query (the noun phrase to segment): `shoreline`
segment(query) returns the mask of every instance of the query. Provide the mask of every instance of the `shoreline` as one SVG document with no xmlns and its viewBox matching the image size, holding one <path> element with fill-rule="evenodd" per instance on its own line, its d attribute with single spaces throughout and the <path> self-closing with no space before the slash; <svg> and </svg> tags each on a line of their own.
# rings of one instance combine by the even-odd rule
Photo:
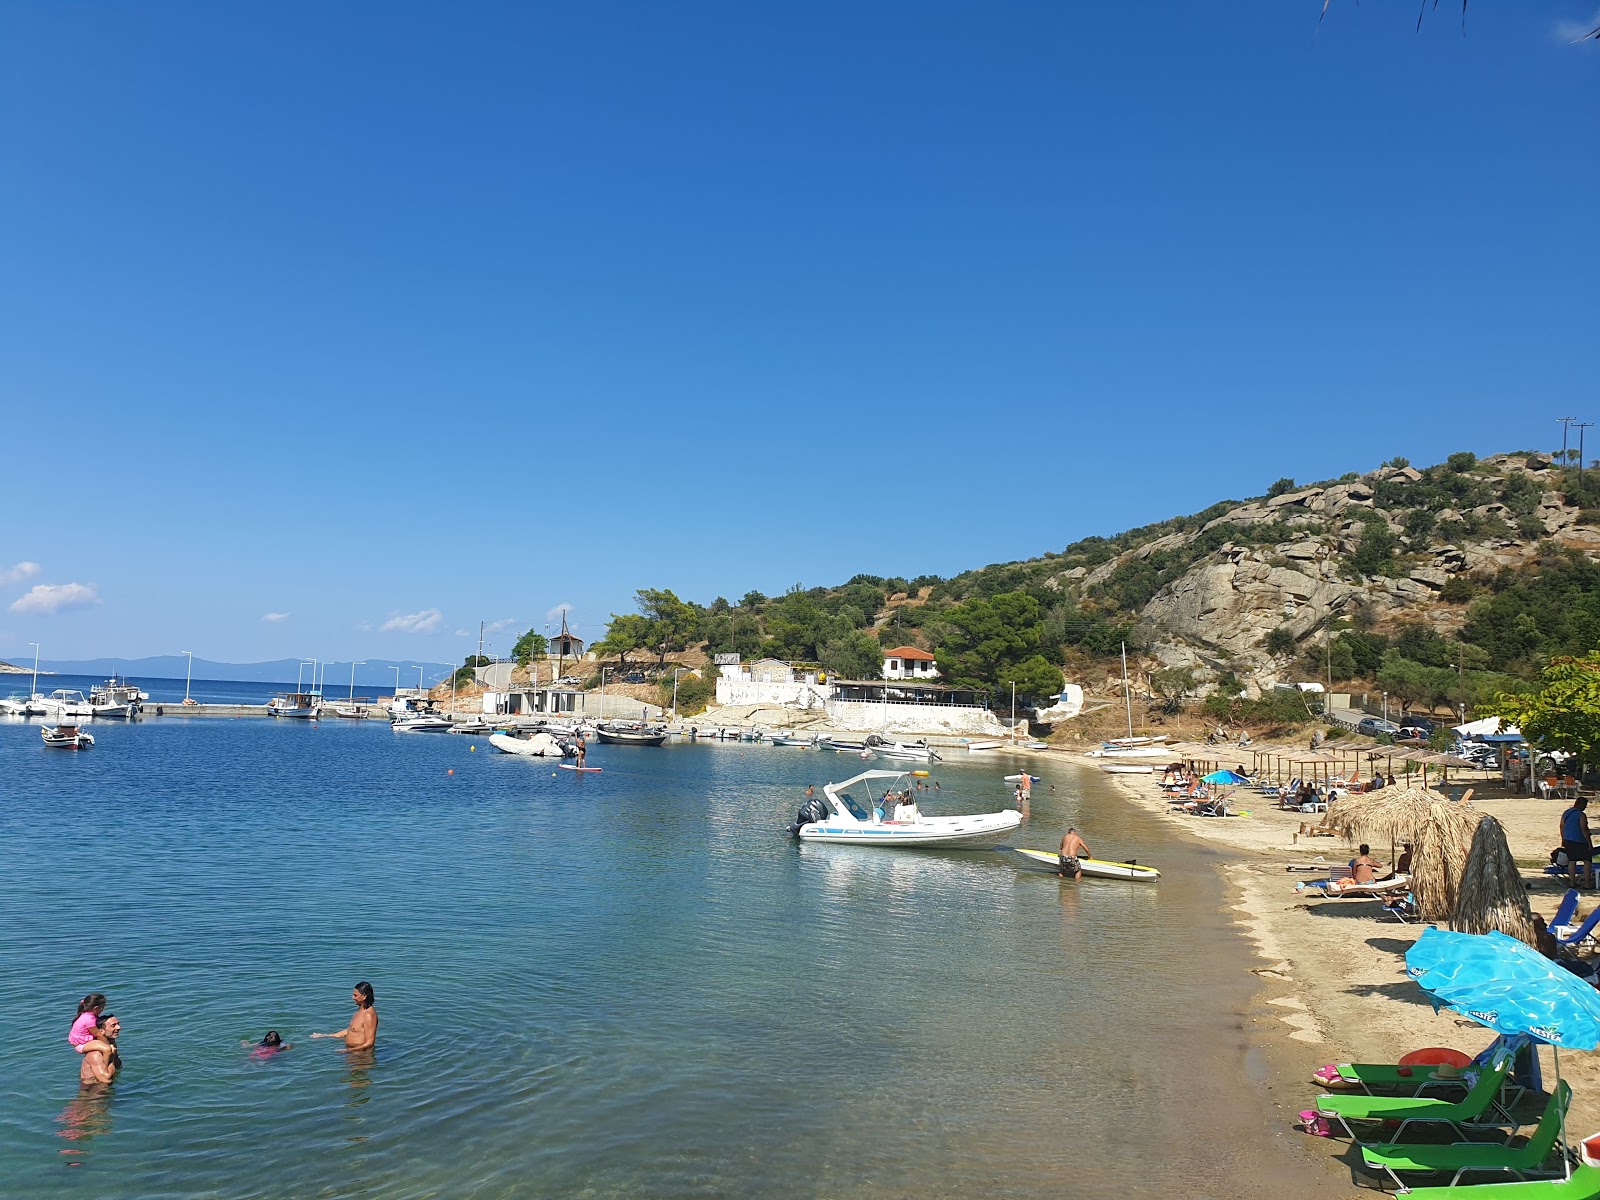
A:
<svg viewBox="0 0 1600 1200">
<path fill-rule="evenodd" d="M 1405 975 L 1403 955 L 1427 925 L 1384 919 L 1377 899 L 1318 899 L 1293 891 L 1298 875 L 1285 871 L 1285 862 L 1324 860 L 1341 865 L 1355 853 L 1354 846 L 1335 836 L 1294 841 L 1303 816 L 1261 803 L 1239 818 L 1204 818 L 1173 812 L 1158 788 L 1159 775 L 1112 775 L 1099 771 L 1100 762 L 1077 751 L 1058 751 L 1064 761 L 1104 776 L 1126 800 L 1173 827 L 1174 834 L 1211 845 L 1223 857 L 1217 868 L 1229 895 L 1230 918 L 1250 944 L 1258 965 L 1250 969 L 1259 981 L 1247 1020 L 1268 1063 L 1266 1083 L 1284 1120 L 1284 1131 L 1340 1171 L 1347 1170 L 1344 1140 L 1314 1138 L 1290 1127 L 1296 1115 L 1325 1090 L 1310 1081 L 1311 1073 L 1326 1062 L 1393 1062 L 1409 1051 L 1428 1046 L 1451 1046 L 1473 1055 L 1491 1041 L 1491 1031 L 1446 1009 L 1436 1014 L 1427 998 Z M 1531 871 L 1528 864 L 1545 860 L 1565 801 L 1474 796 L 1472 806 L 1499 819 L 1527 884 L 1532 908 L 1549 916 L 1565 891 L 1565 880 Z M 1574 1088 L 1567 1128 L 1574 1138 L 1600 1127 L 1600 1058 L 1570 1053 L 1561 1062 L 1561 1074 Z M 1555 1079 L 1550 1048 L 1540 1047 L 1541 1070 L 1547 1091 Z M 1600 891 L 1583 893 L 1579 911 L 1585 914 L 1600 901 Z M 1374 847 L 1374 853 L 1386 857 L 1389 847 Z"/>
</svg>

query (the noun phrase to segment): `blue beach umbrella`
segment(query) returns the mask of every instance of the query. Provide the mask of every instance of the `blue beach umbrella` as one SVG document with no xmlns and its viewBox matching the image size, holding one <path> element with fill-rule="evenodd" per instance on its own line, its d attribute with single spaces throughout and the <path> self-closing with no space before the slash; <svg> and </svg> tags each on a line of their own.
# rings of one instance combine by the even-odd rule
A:
<svg viewBox="0 0 1600 1200">
<path fill-rule="evenodd" d="M 1240 774 L 1230 769 L 1220 769 L 1202 777 L 1202 781 L 1210 784 L 1231 785 L 1237 785 L 1249 782 L 1249 777 Z"/>
<path fill-rule="evenodd" d="M 1525 1034 L 1556 1048 L 1556 1076 L 1560 1079 L 1559 1048 L 1593 1050 L 1600 1046 L 1600 991 L 1515 938 L 1495 930 L 1484 935 L 1458 933 L 1429 927 L 1406 954 L 1407 972 L 1431 998 L 1435 1008 L 1448 1007 L 1500 1033 L 1508 1035 Z M 1563 1113 L 1562 1142 L 1566 1141 Z"/>
</svg>

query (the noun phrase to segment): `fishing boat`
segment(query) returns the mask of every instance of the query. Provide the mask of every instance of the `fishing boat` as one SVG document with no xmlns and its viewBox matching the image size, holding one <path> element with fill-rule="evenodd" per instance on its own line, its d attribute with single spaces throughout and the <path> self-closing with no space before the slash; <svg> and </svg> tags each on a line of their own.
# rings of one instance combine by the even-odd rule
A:
<svg viewBox="0 0 1600 1200">
<path fill-rule="evenodd" d="M 43 699 L 43 715 L 55 718 L 59 721 L 71 718 L 91 718 L 94 714 L 93 707 L 80 690 L 70 689 L 56 689 Z"/>
<path fill-rule="evenodd" d="M 1079 862 L 1084 877 L 1112 878 L 1151 882 L 1160 879 L 1160 872 L 1155 868 L 1134 863 L 1121 863 L 1080 857 Z M 1014 851 L 1034 863 L 1047 865 L 1052 872 L 1059 872 L 1059 857 L 1056 853 L 1013 846 Z"/>
<path fill-rule="evenodd" d="M 94 744 L 94 738 L 89 734 L 80 730 L 74 725 L 63 723 L 54 727 L 46 726 L 41 727 L 41 736 L 46 747 L 78 750 L 92 748 Z"/>
<path fill-rule="evenodd" d="M 1117 748 L 1125 748 L 1146 747 L 1158 745 L 1168 741 L 1167 735 L 1152 735 L 1150 736 L 1133 736 L 1110 739 L 1103 743 L 1106 747 Z"/>
<path fill-rule="evenodd" d="M 829 742 L 829 748 L 842 753 L 857 753 L 867 750 L 867 744 L 865 740 L 855 740 L 832 738 Z"/>
<path fill-rule="evenodd" d="M 885 819 L 869 793 L 864 805 L 846 789 L 878 780 L 905 780 L 908 773 L 888 770 L 868 770 L 841 782 L 824 784 L 821 795 L 806 799 L 789 831 L 803 843 L 814 842 L 912 847 L 970 848 L 987 846 L 1021 825 L 1022 814 L 1015 810 L 959 816 L 917 816 L 915 820 L 899 822 Z"/>
<path fill-rule="evenodd" d="M 321 694 L 314 692 L 287 692 L 276 695 L 267 705 L 267 711 L 271 716 L 298 719 L 316 719 L 321 713 Z"/>
<path fill-rule="evenodd" d="M 969 752 L 983 752 L 999 750 L 1005 746 L 1004 742 L 997 740 L 975 740 L 965 743 L 965 749 Z"/>
<path fill-rule="evenodd" d="M 642 746 L 660 746 L 665 742 L 667 734 L 665 729 L 640 725 L 630 725 L 610 724 L 597 726 L 596 734 L 600 741 L 607 744 Z"/>
<path fill-rule="evenodd" d="M 769 743 L 774 746 L 806 748 L 815 748 L 827 740 L 814 735 L 808 737 L 779 736 L 775 735 L 769 739 Z"/>
<path fill-rule="evenodd" d="M 452 734 L 482 736 L 491 735 L 496 732 L 497 726 L 480 720 L 467 720 L 452 723 L 448 731 Z"/>
<path fill-rule="evenodd" d="M 346 719 L 366 719 L 369 711 L 365 705 L 355 704 L 334 705 L 333 712 L 335 717 Z"/>
<path fill-rule="evenodd" d="M 91 688 L 88 699 L 92 709 L 93 716 L 98 719 L 135 717 L 140 714 L 148 695 L 126 680 L 113 675 L 106 681 Z"/>
</svg>

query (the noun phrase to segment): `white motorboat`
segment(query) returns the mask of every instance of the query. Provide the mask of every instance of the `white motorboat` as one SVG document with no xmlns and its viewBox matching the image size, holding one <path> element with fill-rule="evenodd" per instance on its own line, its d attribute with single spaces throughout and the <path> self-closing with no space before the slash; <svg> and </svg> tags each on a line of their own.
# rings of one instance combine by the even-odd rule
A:
<svg viewBox="0 0 1600 1200">
<path fill-rule="evenodd" d="M 598 739 L 603 743 L 619 745 L 648 746 L 660 746 L 666 741 L 666 729 L 638 724 L 613 724 L 597 726 L 596 732 Z"/>
<path fill-rule="evenodd" d="M 486 736 L 494 734 L 498 727 L 488 722 L 473 720 L 452 722 L 448 732 L 459 735 Z"/>
<path fill-rule="evenodd" d="M 0 700 L 0 715 L 23 717 L 34 715 L 44 715 L 42 703 L 36 700 L 32 695 L 18 693 Z"/>
<path fill-rule="evenodd" d="M 277 717 L 314 720 L 319 717 L 322 705 L 321 693 L 311 692 L 280 693 L 268 703 L 267 708 L 270 715 Z"/>
<path fill-rule="evenodd" d="M 1154 746 L 1168 741 L 1167 735 L 1153 735 L 1149 736 L 1131 736 L 1123 738 L 1108 739 L 1104 744 L 1107 748 L 1129 748 Z"/>
<path fill-rule="evenodd" d="M 976 740 L 965 743 L 965 749 L 969 752 L 982 752 L 999 750 L 1005 746 L 1004 742 L 997 740 Z"/>
<path fill-rule="evenodd" d="M 335 705 L 333 710 L 335 717 L 346 719 L 366 719 L 369 711 L 365 705 L 355 704 L 346 704 L 344 705 Z"/>
<path fill-rule="evenodd" d="M 94 714 L 93 707 L 80 690 L 71 689 L 56 689 L 42 701 L 43 711 L 40 715 L 52 717 L 59 721 L 74 718 L 92 718 Z"/>
<path fill-rule="evenodd" d="M 815 748 L 827 742 L 827 738 L 821 738 L 816 735 L 808 737 L 779 736 L 775 735 L 769 739 L 769 744 L 775 746 L 806 748 Z"/>
<path fill-rule="evenodd" d="M 78 750 L 92 748 L 94 744 L 94 738 L 89 734 L 80 730 L 74 725 L 63 723 L 54 727 L 46 726 L 41 727 L 41 733 L 44 744 L 48 747 Z"/>
<path fill-rule="evenodd" d="M 1088 753 L 1087 757 L 1105 759 L 1148 759 L 1152 758 L 1171 759 L 1172 750 L 1153 747 L 1129 747 L 1123 748 L 1103 746 L 1099 749 Z"/>
<path fill-rule="evenodd" d="M 1154 770 L 1153 766 L 1146 764 L 1137 764 L 1123 763 L 1103 765 L 1100 769 L 1105 773 L 1112 774 L 1152 774 Z"/>
<path fill-rule="evenodd" d="M 884 758 L 896 761 L 939 762 L 943 759 L 922 739 L 913 743 L 903 743 L 874 736 L 867 739 L 867 747 L 875 753 Z"/>
<path fill-rule="evenodd" d="M 395 732 L 428 733 L 449 731 L 451 723 L 445 716 L 423 714 L 396 719 L 392 724 L 392 728 Z"/>
<path fill-rule="evenodd" d="M 960 816 L 918 816 L 911 821 L 885 820 L 870 794 L 863 792 L 865 803 L 850 794 L 847 788 L 877 780 L 901 780 L 907 773 L 885 770 L 869 770 L 841 782 L 824 784 L 821 795 L 807 799 L 790 829 L 801 842 L 814 842 L 915 847 L 969 848 L 987 846 L 1021 825 L 1023 815 L 1015 810 Z"/>
</svg>

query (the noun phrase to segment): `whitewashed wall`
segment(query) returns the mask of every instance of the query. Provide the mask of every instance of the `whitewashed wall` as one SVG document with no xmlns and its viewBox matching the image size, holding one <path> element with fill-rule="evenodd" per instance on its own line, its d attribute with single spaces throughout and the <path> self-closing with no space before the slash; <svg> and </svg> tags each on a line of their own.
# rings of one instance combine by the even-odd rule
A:
<svg viewBox="0 0 1600 1200">
<path fill-rule="evenodd" d="M 798 682 L 767 682 L 721 678 L 716 681 L 716 699 L 718 705 L 773 705 L 808 710 L 821 710 L 831 689 L 825 686 Z"/>
<path fill-rule="evenodd" d="M 989 709 L 961 706 L 904 704 L 830 699 L 826 706 L 829 723 L 839 730 L 896 734 L 973 736 L 1002 736 L 1010 731 Z M 1026 724 L 1019 721 L 1018 732 L 1026 735 Z"/>
</svg>

